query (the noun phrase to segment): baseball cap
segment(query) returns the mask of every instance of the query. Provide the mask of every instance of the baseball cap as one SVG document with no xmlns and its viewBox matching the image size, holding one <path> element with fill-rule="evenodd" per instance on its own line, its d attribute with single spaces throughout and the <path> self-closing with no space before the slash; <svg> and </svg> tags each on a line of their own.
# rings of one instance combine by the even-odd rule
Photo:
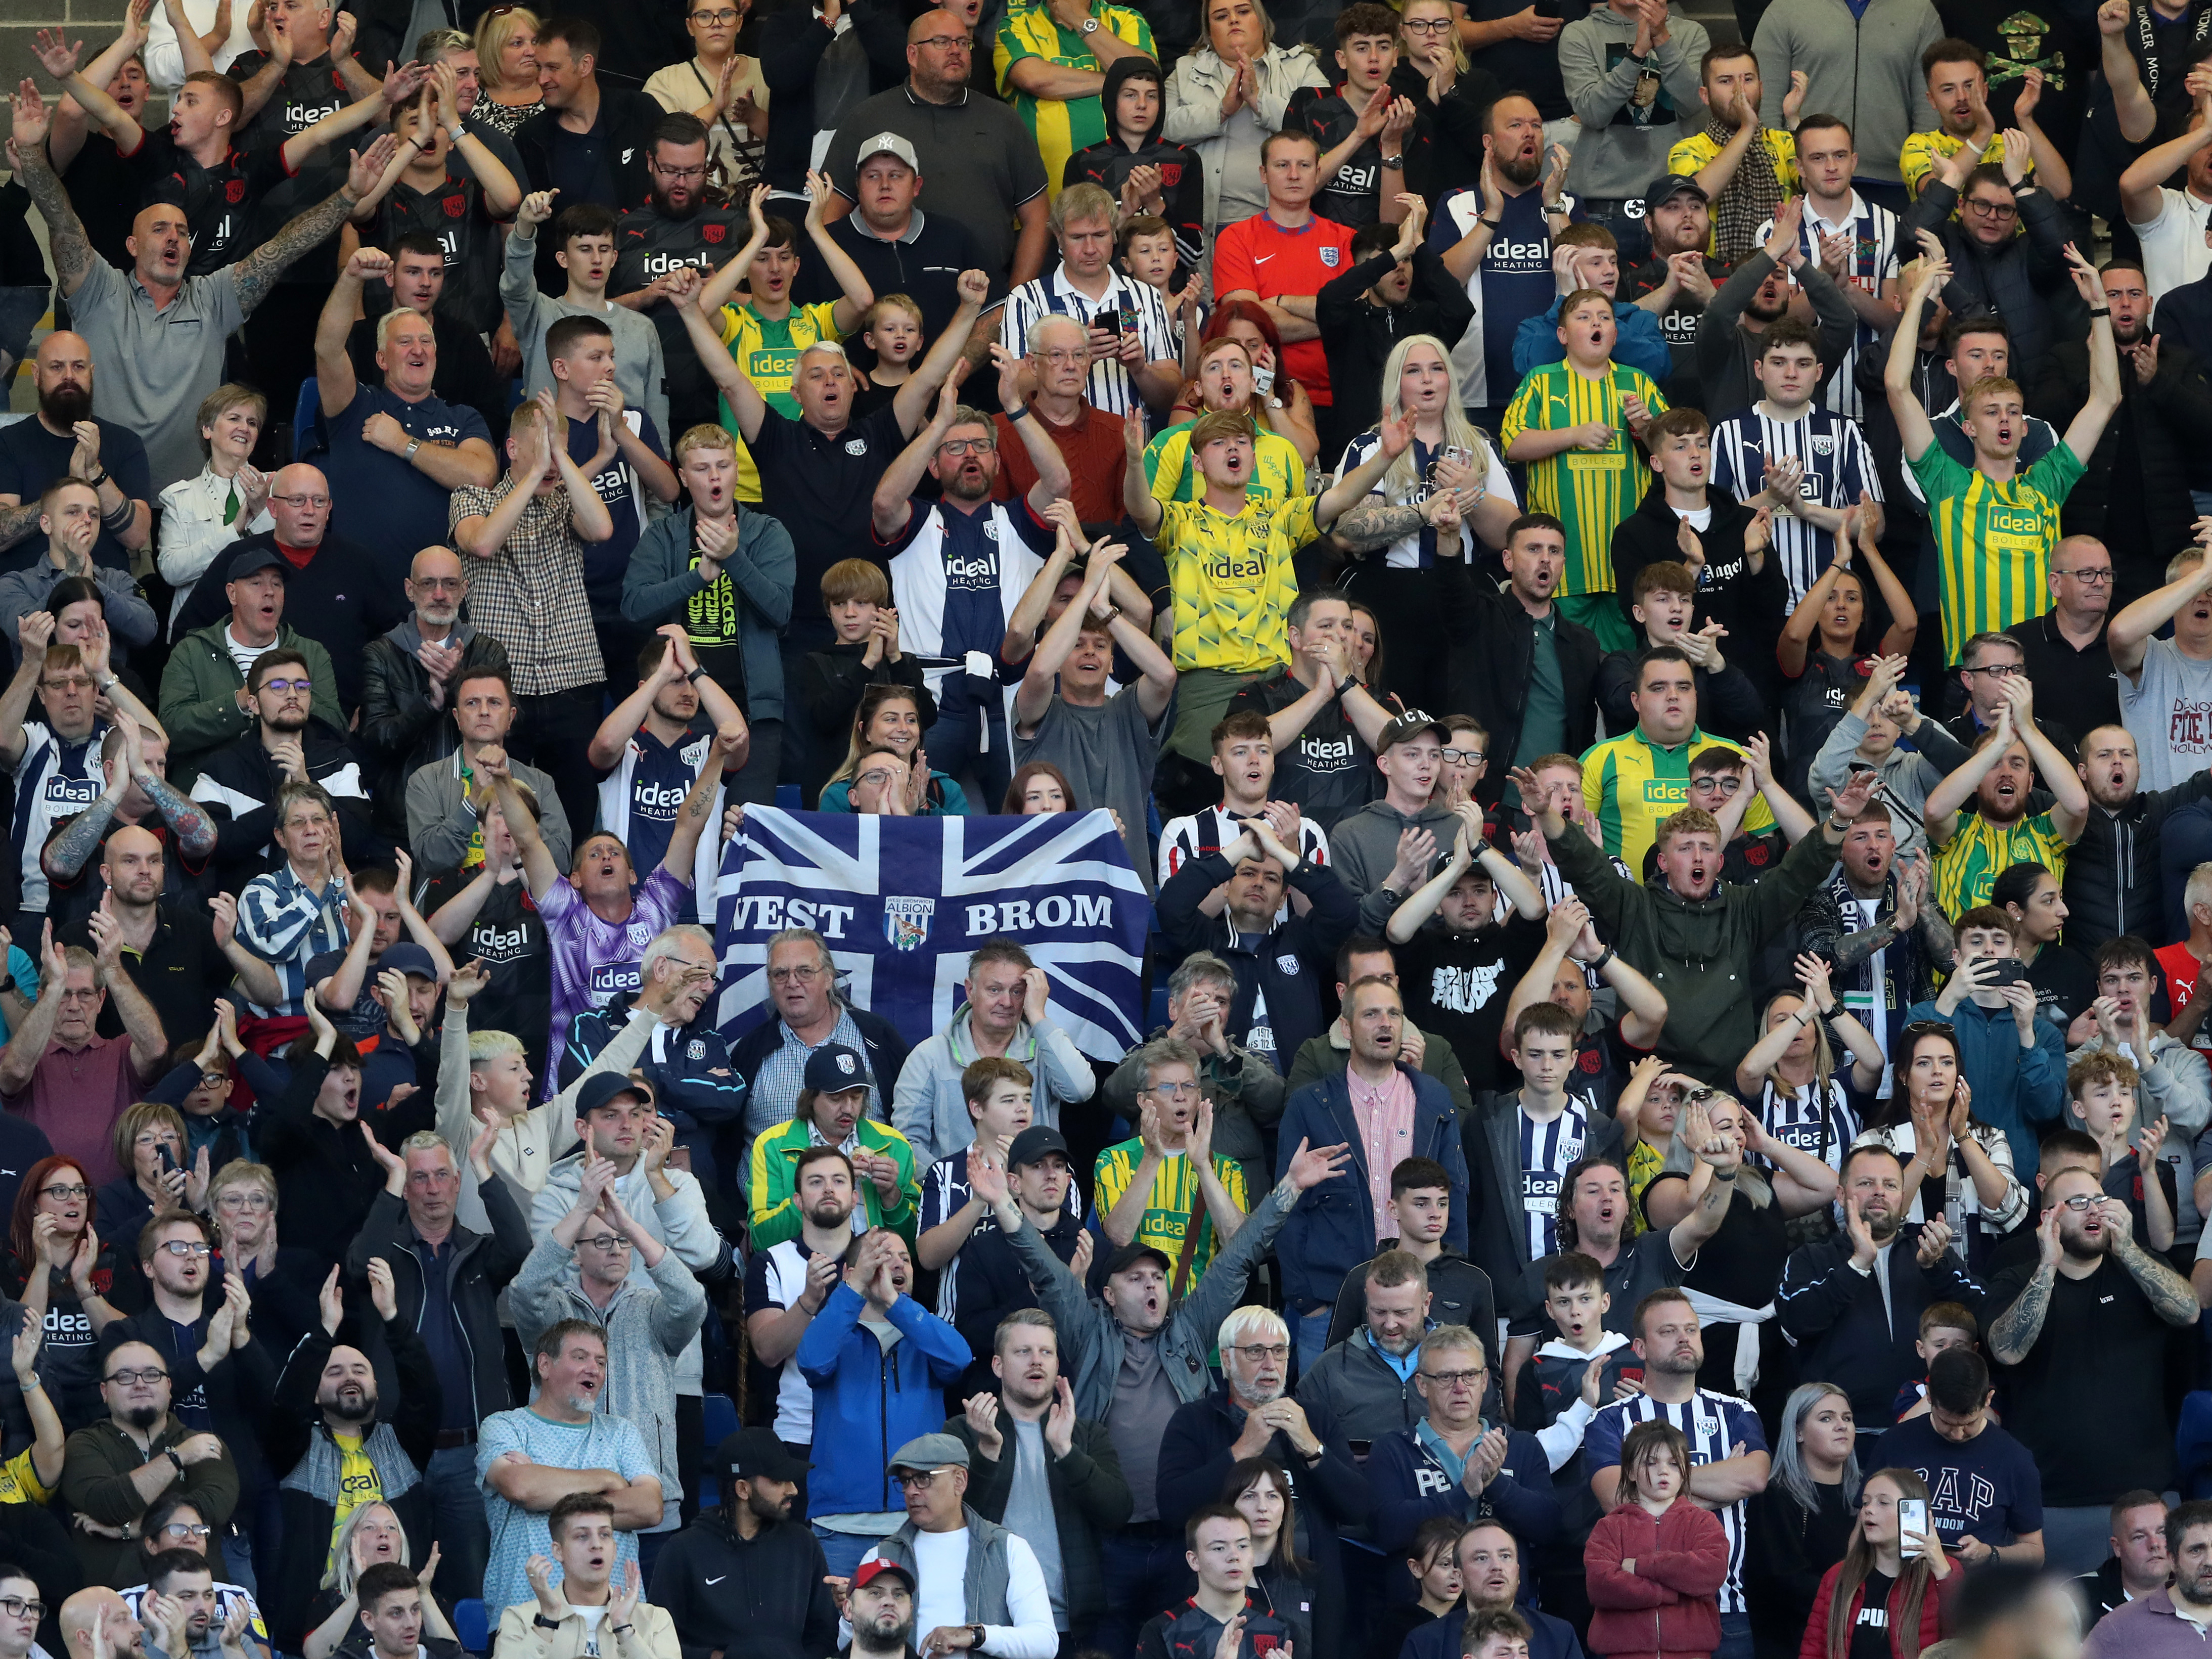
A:
<svg viewBox="0 0 2212 1659">
<path fill-rule="evenodd" d="M 382 953 L 376 963 L 377 972 L 393 970 L 435 981 L 437 974 L 436 967 L 426 949 L 412 941 L 403 940 L 393 945 Z"/>
<path fill-rule="evenodd" d="M 861 1564 L 854 1573 L 851 1588 L 856 1590 L 865 1587 L 882 1575 L 891 1574 L 898 1576 L 906 1584 L 911 1595 L 916 1589 L 914 1575 L 900 1563 L 878 1558 Z"/>
<path fill-rule="evenodd" d="M 1398 744 L 1432 732 L 1441 744 L 1448 738 L 1449 731 L 1443 722 L 1419 709 L 1410 709 L 1401 714 L 1386 726 L 1376 745 L 1376 752 L 1380 753 Z"/>
<path fill-rule="evenodd" d="M 1122 1273 L 1148 1260 L 1157 1264 L 1164 1273 L 1173 1273 L 1173 1264 L 1164 1252 L 1152 1246 L 1136 1241 L 1120 1248 L 1108 1260 L 1105 1271 L 1109 1277 Z"/>
<path fill-rule="evenodd" d="M 743 1429 L 726 1437 L 718 1449 L 716 1458 L 729 1480 L 763 1478 L 781 1481 L 797 1481 L 812 1465 L 791 1453 L 769 1427 Z"/>
<path fill-rule="evenodd" d="M 624 1073 L 611 1070 L 590 1075 L 581 1083 L 575 1097 L 574 1116 L 586 1117 L 593 1111 L 626 1093 L 650 1103 L 651 1094 L 644 1085 L 633 1082 Z"/>
<path fill-rule="evenodd" d="M 811 1054 L 802 1073 L 804 1087 L 823 1092 L 837 1092 L 868 1085 L 870 1078 L 862 1057 L 848 1046 L 828 1042 Z"/>
<path fill-rule="evenodd" d="M 939 1431 L 919 1436 L 902 1445 L 890 1460 L 890 1468 L 894 1471 L 903 1469 L 919 1472 L 950 1466 L 968 1468 L 971 1459 L 966 1444 L 956 1436 Z"/>
<path fill-rule="evenodd" d="M 225 581 L 238 580 L 264 569 L 274 569 L 288 579 L 291 568 L 271 544 L 248 544 L 234 554 L 225 569 Z"/>
<path fill-rule="evenodd" d="M 1060 1132 L 1049 1125 L 1034 1124 L 1015 1136 L 1006 1156 L 1008 1170 L 1037 1163 L 1045 1155 L 1056 1152 L 1066 1158 L 1070 1156 L 1068 1145 Z"/>
<path fill-rule="evenodd" d="M 1692 175 L 1668 173 L 1662 174 L 1652 181 L 1644 196 L 1646 211 L 1655 209 L 1677 195 L 1686 192 L 1695 196 L 1700 202 L 1710 202 L 1708 194 Z"/>
<path fill-rule="evenodd" d="M 910 141 L 900 135 L 887 130 L 866 139 L 859 146 L 854 164 L 856 173 L 874 155 L 880 153 L 890 153 L 918 174 L 921 172 L 917 153 Z"/>
</svg>

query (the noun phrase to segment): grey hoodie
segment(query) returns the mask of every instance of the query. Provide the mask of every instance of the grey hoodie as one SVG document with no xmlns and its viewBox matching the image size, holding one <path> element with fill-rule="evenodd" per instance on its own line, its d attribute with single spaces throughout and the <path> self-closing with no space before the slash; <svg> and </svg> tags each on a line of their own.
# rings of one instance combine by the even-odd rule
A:
<svg viewBox="0 0 2212 1659">
<path fill-rule="evenodd" d="M 1902 182 L 1899 152 L 1909 134 L 1939 125 L 1926 93 L 1920 55 L 1946 33 L 1929 0 L 1869 0 L 1863 15 L 1855 18 L 1846 0 L 1778 0 L 1765 11 L 1752 41 L 1762 85 L 1761 119 L 1777 130 L 1788 125 L 1781 108 L 1794 70 L 1805 71 L 1810 82 L 1802 109 L 1840 117 L 1851 129 L 1863 177 L 1890 183 Z"/>
<path fill-rule="evenodd" d="M 1881 785 L 1924 821 L 1926 797 L 1949 772 L 1966 763 L 1970 753 L 1936 720 L 1923 718 L 1912 750 L 1894 746 L 1877 768 Z M 1814 800 L 1823 800 L 1848 782 L 1852 761 L 1869 729 L 1865 720 L 1855 712 L 1847 710 L 1827 736 L 1810 765 L 1808 782 Z M 1897 848 L 1928 854 L 1924 828 L 1904 817 L 1892 805 L 1891 817 Z"/>
<path fill-rule="evenodd" d="M 915 1170 L 926 1170 L 939 1159 L 965 1149 L 974 1139 L 974 1125 L 966 1108 L 962 1085 L 963 1073 L 977 1054 L 969 1028 L 973 1008 L 963 1001 L 942 1030 L 912 1048 L 894 1088 L 891 1122 L 913 1146 Z M 1034 1079 L 1034 1122 L 1060 1128 L 1061 1103 L 1087 1102 L 1097 1088 L 1097 1078 L 1087 1060 L 1048 1012 L 1038 1024 L 1018 1024 L 1004 1054 L 1029 1066 Z"/>
<path fill-rule="evenodd" d="M 1656 96 L 1645 106 L 1650 118 L 1639 122 L 1634 96 L 1643 70 L 1627 58 L 1638 22 L 1601 3 L 1561 31 L 1558 44 L 1559 65 L 1567 97 L 1581 125 L 1568 174 L 1568 190 L 1578 196 L 1607 198 L 1642 198 L 1654 178 L 1667 172 L 1668 154 L 1674 144 L 1703 129 L 1705 112 L 1699 96 L 1701 60 L 1711 42 L 1706 29 L 1686 16 L 1679 4 L 1671 5 L 1668 40 L 1653 50 L 1647 69 L 1661 77 Z"/>
<path fill-rule="evenodd" d="M 2174 1215 L 2176 1247 L 2193 1245 L 2205 1224 L 2195 1205 L 2193 1188 L 2197 1166 L 2196 1139 L 2212 1121 L 2212 1070 L 2204 1055 L 2156 1030 L 2149 1038 L 2148 1060 L 2139 1050 L 2131 1055 L 2142 1081 L 2137 1093 L 2137 1124 L 2146 1124 L 2163 1115 L 2168 1125 L 2158 1157 L 2172 1169 L 2176 1185 Z M 2069 1053 L 2069 1063 L 2107 1048 L 2101 1032 Z M 2063 1121 L 2070 1128 L 2081 1131 L 2085 1125 L 2076 1100 L 2068 1099 Z"/>
<path fill-rule="evenodd" d="M 1397 902 L 1379 890 L 1397 860 L 1398 840 L 1403 830 L 1417 827 L 1427 829 L 1435 840 L 1440 854 L 1449 854 L 1459 822 L 1449 808 L 1431 805 L 1411 817 L 1400 813 L 1385 801 L 1376 799 L 1329 830 L 1331 860 L 1338 877 L 1360 900 L 1357 931 L 1362 935 L 1382 936 Z"/>
</svg>

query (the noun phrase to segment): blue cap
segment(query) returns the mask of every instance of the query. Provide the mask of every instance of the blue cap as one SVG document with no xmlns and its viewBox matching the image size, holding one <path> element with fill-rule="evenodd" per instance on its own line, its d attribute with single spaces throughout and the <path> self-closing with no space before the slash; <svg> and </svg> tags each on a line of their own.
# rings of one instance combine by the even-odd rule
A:
<svg viewBox="0 0 2212 1659">
<path fill-rule="evenodd" d="M 868 1085 L 872 1080 L 863 1057 L 848 1046 L 833 1042 L 825 1044 L 810 1055 L 804 1070 L 803 1086 L 823 1093 L 835 1093 Z"/>
</svg>

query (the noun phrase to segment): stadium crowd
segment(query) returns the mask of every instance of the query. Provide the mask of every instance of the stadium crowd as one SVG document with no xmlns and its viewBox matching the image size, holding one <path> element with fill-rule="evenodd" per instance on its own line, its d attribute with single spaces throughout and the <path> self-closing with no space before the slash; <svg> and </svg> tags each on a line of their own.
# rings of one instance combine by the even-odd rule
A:
<svg viewBox="0 0 2212 1659">
<path fill-rule="evenodd" d="M 474 6 L 392 0 L 134 0 L 112 41 L 40 30 L 12 105 L 0 215 L 0 368 L 33 382 L 36 410 L 0 429 L 0 762 L 12 780 L 0 902 L 0 1659 L 2202 1659 L 2212 1592 L 2212 0 L 1738 0 L 1724 40 L 1668 0 L 981 0 Z M 902 1030 L 834 927 L 781 927 L 739 978 L 728 898 L 772 808 L 847 817 L 1086 815 L 1152 906 L 1133 1046 L 1102 1054 L 1018 902 L 935 960 L 950 1018 Z"/>
</svg>

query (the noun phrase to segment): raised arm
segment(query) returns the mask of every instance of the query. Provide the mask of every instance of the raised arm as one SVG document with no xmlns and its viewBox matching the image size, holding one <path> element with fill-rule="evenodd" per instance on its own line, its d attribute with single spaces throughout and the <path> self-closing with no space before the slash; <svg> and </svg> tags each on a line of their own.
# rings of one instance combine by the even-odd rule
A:
<svg viewBox="0 0 2212 1659">
<path fill-rule="evenodd" d="M 2157 124 L 2157 110 L 2144 86 L 2127 37 L 2135 22 L 2135 0 L 2103 0 L 2096 13 L 2103 75 L 2112 97 L 2120 134 L 2131 145 L 2141 144 L 2152 137 Z"/>
<path fill-rule="evenodd" d="M 490 783 L 504 820 L 515 843 L 531 896 L 539 901 L 562 877 L 529 809 L 515 788 L 505 751 L 495 748 L 481 750 L 472 763 L 474 771 Z M 5 1050 L 0 1048 L 0 1060 L 4 1060 Z"/>
<path fill-rule="evenodd" d="M 382 251 L 365 246 L 356 250 L 337 275 L 318 321 L 313 345 L 319 406 L 325 416 L 337 416 L 351 405 L 359 387 L 346 343 L 368 280 L 389 278 L 392 258 Z"/>
<path fill-rule="evenodd" d="M 2063 841 L 2069 845 L 2078 838 L 2087 820 L 2088 797 L 2079 772 L 2040 730 L 2033 714 L 2033 686 L 2026 675 L 2015 675 L 2006 679 L 2001 687 L 2012 714 L 2012 723 L 2027 748 L 2039 778 L 2055 798 L 2051 812 L 2053 826 Z"/>
<path fill-rule="evenodd" d="M 902 434 L 914 431 L 939 391 L 951 377 L 962 359 L 990 286 L 984 271 L 963 270 L 956 283 L 961 301 L 954 317 L 894 396 L 893 405 Z"/>
<path fill-rule="evenodd" d="M 958 388 L 948 381 L 942 388 L 929 422 L 891 461 L 878 482 L 871 503 L 872 529 L 878 543 L 888 544 L 904 532 L 913 515 L 913 496 L 952 422 L 957 405 Z"/>
<path fill-rule="evenodd" d="M 2106 641 L 2113 665 L 2132 684 L 2140 685 L 2142 667 L 2150 640 L 2198 596 L 2212 591 L 2212 555 L 2207 555 L 2184 571 L 2179 578 L 2130 603 L 2108 622 Z"/>
<path fill-rule="evenodd" d="M 1150 537 L 1158 532 L 1164 518 L 1164 507 L 1153 496 L 1145 472 L 1144 457 L 1146 442 L 1146 419 L 1141 410 L 1132 409 L 1124 416 L 1125 455 L 1123 495 L 1125 509 L 1141 533 Z"/>
<path fill-rule="evenodd" d="M 11 138 L 7 149 L 10 166 L 46 222 L 60 294 L 64 299 L 75 297 L 98 257 L 46 150 L 52 118 L 34 82 L 27 76 L 21 82 L 13 108 Z"/>
<path fill-rule="evenodd" d="M 1936 441 L 1934 428 L 1911 385 L 1922 316 L 1928 298 L 1950 279 L 1949 265 L 1939 251 L 1929 252 L 1908 268 L 1905 283 L 1905 301 L 1891 343 L 1884 370 L 1884 387 L 1907 462 L 1917 461 Z"/>
<path fill-rule="evenodd" d="M 701 770 L 678 811 L 661 867 L 689 889 L 694 879 L 694 867 L 701 836 L 706 829 L 726 770 L 742 766 L 750 738 L 741 725 L 735 730 L 720 730 L 708 751 Z"/>
<path fill-rule="evenodd" d="M 807 176 L 811 194 L 805 226 L 816 249 L 842 292 L 832 311 L 833 325 L 841 336 L 853 331 L 875 300 L 874 293 L 864 273 L 830 232 L 824 214 L 832 191 L 827 177 L 810 170 Z"/>
<path fill-rule="evenodd" d="M 354 204 L 372 187 L 398 148 L 397 140 L 387 131 L 363 151 L 354 152 L 346 183 L 324 201 L 298 215 L 231 268 L 240 313 L 250 315 L 294 261 L 337 231 Z"/>
<path fill-rule="evenodd" d="M 2063 441 L 2077 459 L 2084 460 L 2093 454 L 2108 422 L 2118 409 L 2121 395 L 2116 343 L 2100 277 L 2073 243 L 2065 245 L 2065 255 L 2075 287 L 2092 313 L 2088 345 L 2089 390 L 2087 400 L 2067 429 Z"/>
</svg>

